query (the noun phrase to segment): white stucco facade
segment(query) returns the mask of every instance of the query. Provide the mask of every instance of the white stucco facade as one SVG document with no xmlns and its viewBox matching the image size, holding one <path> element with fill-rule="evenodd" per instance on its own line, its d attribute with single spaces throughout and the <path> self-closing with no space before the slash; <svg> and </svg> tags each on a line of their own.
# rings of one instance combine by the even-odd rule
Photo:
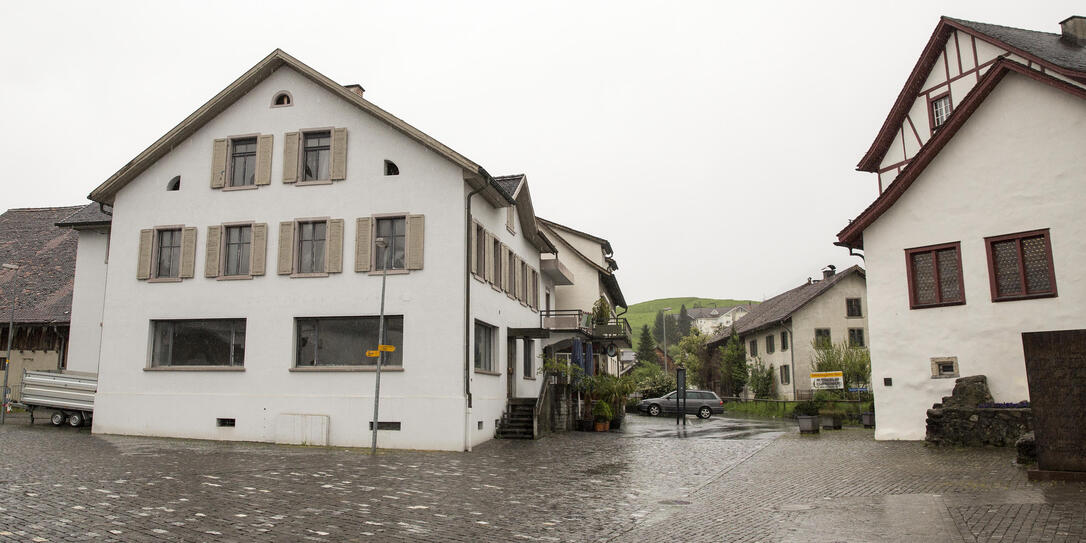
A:
<svg viewBox="0 0 1086 543">
<path fill-rule="evenodd" d="M 71 324 L 69 334 L 67 370 L 97 373 L 102 331 L 102 319 L 107 268 L 107 258 L 109 239 L 109 229 L 103 228 L 78 229 L 78 241 L 72 301 Z"/>
<path fill-rule="evenodd" d="M 894 205 L 863 231 L 870 309 L 871 346 L 878 439 L 923 439 L 926 410 L 952 391 L 954 379 L 932 378 L 931 357 L 957 357 L 960 376 L 985 374 L 996 402 L 1014 402 L 1029 399 L 1021 339 L 1022 332 L 1086 328 L 1086 282 L 1079 270 L 1086 256 L 1086 238 L 1081 214 L 1086 205 L 1086 194 L 1083 190 L 1086 168 L 1086 101 L 1016 73 L 1008 73 Z M 985 237 L 1049 228 L 1058 297 L 992 302 Z M 960 241 L 965 304 L 911 310 L 904 249 Z"/>
<path fill-rule="evenodd" d="M 379 315 L 381 275 L 354 271 L 356 219 L 389 213 L 425 216 L 423 269 L 388 275 L 385 314 L 403 316 L 403 369 L 382 371 L 380 421 L 400 422 L 400 431 L 379 431 L 379 447 L 462 450 L 492 438 L 508 397 L 507 378 L 516 378 L 515 396 L 536 396 L 541 380 L 524 379 L 519 351 L 512 376 L 506 370 L 507 329 L 539 327 L 539 312 L 479 281 L 467 280 L 471 293 L 470 315 L 465 323 L 465 197 L 469 191 L 462 168 L 288 67 L 281 67 L 149 167 L 115 195 L 109 253 L 93 432 L 227 440 L 274 441 L 284 416 L 313 415 L 326 420 L 328 445 L 369 446 L 375 372 L 341 368 L 295 369 L 295 318 Z M 245 318 L 244 368 L 150 368 L 152 320 Z M 342 272 L 318 277 L 297 277 L 275 273 L 280 221 L 324 217 L 344 220 Z M 318 127 L 347 128 L 346 179 L 325 184 L 283 184 L 283 134 Z M 207 227 L 237 221 L 267 223 L 267 273 L 244 280 L 220 280 L 204 277 Z M 270 184 L 247 190 L 211 189 L 212 140 L 246 134 L 270 134 L 274 137 Z M 196 227 L 195 277 L 172 283 L 137 280 L 139 230 L 164 225 Z M 539 267 L 539 249 L 522 235 L 506 231 L 506 211 L 477 196 L 472 199 L 472 216 L 536 271 Z M 469 410 L 464 389 L 465 352 L 473 353 L 474 332 L 464 339 L 476 320 L 497 328 L 494 372 L 469 371 L 472 402 Z M 80 292 L 78 281 L 73 337 L 87 353 L 94 343 L 91 322 L 97 323 L 92 295 Z M 290 107 L 270 107 L 273 97 L 284 89 L 294 98 Z M 400 175 L 384 176 L 384 160 L 396 163 Z M 167 181 L 180 174 L 181 190 L 166 191 Z M 88 239 L 87 258 L 93 258 L 99 241 Z M 98 277 L 81 269 L 79 281 L 91 283 Z M 235 419 L 234 427 L 217 427 L 219 418 Z M 90 357 L 81 357 L 76 364 L 89 367 Z M 80 267 L 85 258 L 81 236 Z"/>
</svg>

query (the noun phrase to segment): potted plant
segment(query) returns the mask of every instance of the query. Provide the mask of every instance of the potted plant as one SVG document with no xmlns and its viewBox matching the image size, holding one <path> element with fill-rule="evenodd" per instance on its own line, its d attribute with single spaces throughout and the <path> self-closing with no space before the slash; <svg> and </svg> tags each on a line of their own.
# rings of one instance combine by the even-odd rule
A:
<svg viewBox="0 0 1086 543">
<path fill-rule="evenodd" d="M 613 417 L 613 411 L 609 403 L 605 401 L 601 401 L 594 404 L 593 408 L 596 432 L 605 432 L 609 430 L 612 417 Z"/>
<path fill-rule="evenodd" d="M 818 419 L 819 411 L 819 406 L 815 401 L 809 400 L 797 403 L 793 410 L 793 413 L 799 424 L 801 434 L 819 433 Z"/>
<path fill-rule="evenodd" d="M 869 429 L 875 427 L 875 421 L 874 404 L 875 403 L 871 402 L 869 410 L 865 412 L 861 413 L 861 421 L 864 427 Z"/>
<path fill-rule="evenodd" d="M 592 310 L 592 316 L 594 324 L 601 325 L 609 324 L 611 309 L 610 305 L 604 296 L 601 296 L 594 304 Z"/>
</svg>

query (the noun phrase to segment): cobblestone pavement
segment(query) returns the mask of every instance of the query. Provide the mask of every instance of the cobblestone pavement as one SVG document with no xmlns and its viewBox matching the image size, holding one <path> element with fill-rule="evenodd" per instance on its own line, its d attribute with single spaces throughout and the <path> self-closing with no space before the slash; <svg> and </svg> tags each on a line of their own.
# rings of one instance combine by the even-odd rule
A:
<svg viewBox="0 0 1086 543">
<path fill-rule="evenodd" d="M 91 435 L 88 431 L 17 422 L 0 428 L 0 542 L 15 541 L 616 541 L 1080 541 L 1085 537 L 1086 485 L 1028 482 L 1008 450 L 929 449 L 918 443 L 874 442 L 870 431 L 855 429 L 799 437 L 793 425 L 715 417 L 708 421 L 692 420 L 683 432 L 672 421 L 630 415 L 622 432 L 557 434 L 538 441 L 491 441 L 468 453 L 382 451 L 375 459 L 364 450 Z"/>
</svg>

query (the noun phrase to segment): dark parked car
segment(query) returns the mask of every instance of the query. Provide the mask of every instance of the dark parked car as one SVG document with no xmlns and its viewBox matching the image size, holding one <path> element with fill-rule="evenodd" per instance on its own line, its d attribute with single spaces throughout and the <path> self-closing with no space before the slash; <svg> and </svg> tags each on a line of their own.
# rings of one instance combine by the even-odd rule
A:
<svg viewBox="0 0 1086 543">
<path fill-rule="evenodd" d="M 713 414 L 719 414 L 724 413 L 723 402 L 713 391 L 695 390 L 687 390 L 686 414 L 696 414 L 699 418 L 706 419 Z M 676 392 L 672 392 L 662 397 L 642 400 L 638 407 L 639 411 L 653 416 L 657 416 L 663 413 L 677 413 L 677 407 Z"/>
</svg>

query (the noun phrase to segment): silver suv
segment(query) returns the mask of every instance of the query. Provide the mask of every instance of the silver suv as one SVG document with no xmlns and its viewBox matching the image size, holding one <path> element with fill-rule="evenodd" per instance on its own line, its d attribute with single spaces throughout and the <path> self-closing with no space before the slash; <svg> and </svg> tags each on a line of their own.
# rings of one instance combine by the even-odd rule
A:
<svg viewBox="0 0 1086 543">
<path fill-rule="evenodd" d="M 686 414 L 696 414 L 699 418 L 706 419 L 713 414 L 720 414 L 724 413 L 723 402 L 713 391 L 697 390 L 687 390 Z M 652 416 L 658 416 L 663 413 L 677 413 L 677 407 L 676 392 L 674 391 L 662 397 L 642 400 L 638 407 L 639 411 Z"/>
</svg>

